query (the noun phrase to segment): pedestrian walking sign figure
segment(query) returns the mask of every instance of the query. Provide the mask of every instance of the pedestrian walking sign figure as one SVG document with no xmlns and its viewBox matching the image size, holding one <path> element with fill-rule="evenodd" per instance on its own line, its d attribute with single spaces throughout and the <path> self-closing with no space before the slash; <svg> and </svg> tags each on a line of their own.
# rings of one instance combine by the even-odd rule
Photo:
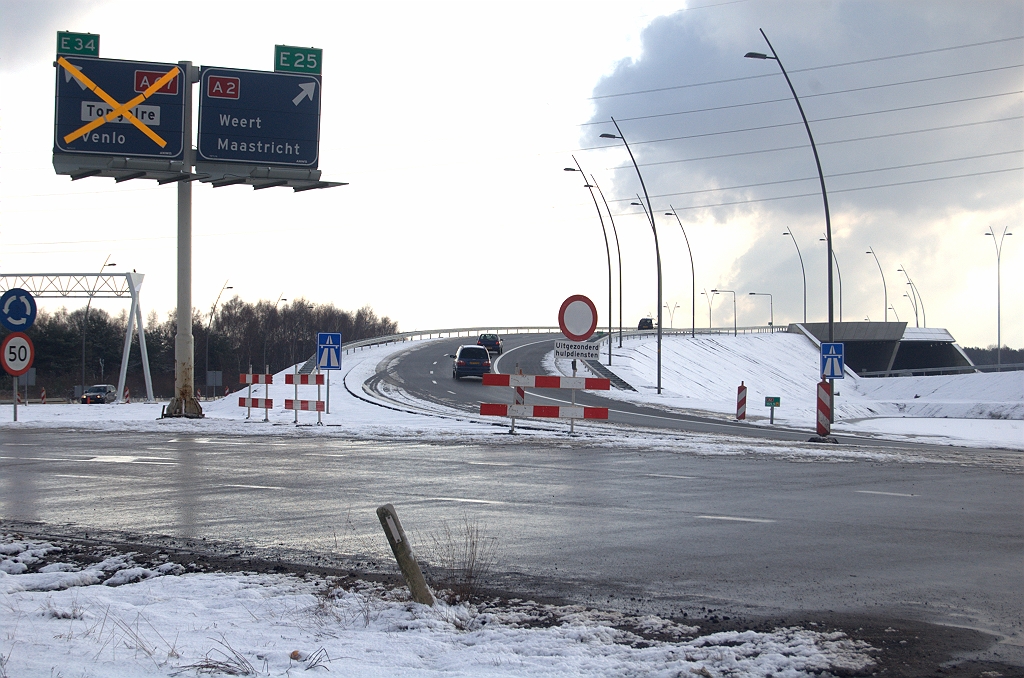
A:
<svg viewBox="0 0 1024 678">
<path fill-rule="evenodd" d="M 342 338 L 341 333 L 318 333 L 317 350 L 317 366 L 321 371 L 328 370 L 336 370 L 341 369 L 341 352 Z"/>
<path fill-rule="evenodd" d="M 821 343 L 821 375 L 823 379 L 844 379 L 844 343 Z"/>
</svg>

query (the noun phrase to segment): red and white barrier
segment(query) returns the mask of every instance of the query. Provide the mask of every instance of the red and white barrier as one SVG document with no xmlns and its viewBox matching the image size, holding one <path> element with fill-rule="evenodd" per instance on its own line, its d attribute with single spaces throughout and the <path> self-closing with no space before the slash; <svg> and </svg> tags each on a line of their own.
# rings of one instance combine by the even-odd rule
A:
<svg viewBox="0 0 1024 678">
<path fill-rule="evenodd" d="M 737 420 L 745 420 L 746 415 L 747 386 L 746 388 L 743 381 L 738 388 L 737 401 L 737 412 L 736 416 Z"/>
<path fill-rule="evenodd" d="M 525 392 L 524 388 L 516 386 L 515 389 L 515 397 L 514 404 L 519 405 L 525 405 Z"/>
<path fill-rule="evenodd" d="M 830 435 L 831 418 L 831 386 L 827 380 L 823 379 L 817 386 L 817 414 L 816 427 L 818 436 L 826 436 Z"/>
<path fill-rule="evenodd" d="M 46 404 L 46 392 L 45 388 L 42 388 L 40 394 L 40 398 L 41 404 Z"/>
<path fill-rule="evenodd" d="M 124 393 L 124 401 L 127 405 L 131 403 L 130 396 L 130 389 L 126 386 Z"/>
<path fill-rule="evenodd" d="M 251 365 L 249 366 L 250 372 L 239 374 L 239 384 L 247 384 L 247 397 L 239 397 L 239 406 L 247 408 L 246 420 L 250 419 L 251 415 L 251 409 L 254 407 L 264 409 L 264 422 L 269 422 L 269 411 L 273 406 L 273 400 L 270 398 L 252 398 L 252 385 L 256 384 L 269 385 L 273 384 L 273 374 L 269 373 L 269 366 L 266 367 L 268 373 L 251 373 Z M 228 389 L 225 387 L 225 398 L 228 394 Z M 269 394 L 269 388 L 265 388 L 265 394 Z"/>
<path fill-rule="evenodd" d="M 608 408 L 597 407 L 567 406 L 517 405 L 480 403 L 480 414 L 490 416 L 504 416 L 518 418 L 556 418 L 579 419 L 608 419 Z"/>
<path fill-rule="evenodd" d="M 325 402 L 321 400 L 301 400 L 285 399 L 285 410 L 308 411 L 325 412 Z"/>
<path fill-rule="evenodd" d="M 610 379 L 602 378 L 525 375 L 507 374 L 496 374 L 491 373 L 483 375 L 483 386 L 501 386 L 523 388 L 547 388 L 585 390 L 610 390 Z"/>
<path fill-rule="evenodd" d="M 325 385 L 325 374 L 321 373 L 316 374 L 285 374 L 285 383 L 288 385 Z"/>
</svg>

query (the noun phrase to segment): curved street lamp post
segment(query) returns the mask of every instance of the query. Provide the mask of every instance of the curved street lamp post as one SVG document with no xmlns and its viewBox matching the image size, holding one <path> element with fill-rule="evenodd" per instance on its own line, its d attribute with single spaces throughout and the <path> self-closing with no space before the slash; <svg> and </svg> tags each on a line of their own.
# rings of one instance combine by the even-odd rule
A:
<svg viewBox="0 0 1024 678">
<path fill-rule="evenodd" d="M 842 322 L 843 314 L 843 297 L 841 271 L 837 257 L 833 249 L 832 255 L 836 270 L 838 281 L 839 309 L 839 322 Z M 827 242 L 827 238 L 823 237 L 818 240 L 821 242 Z"/>
<path fill-rule="evenodd" d="M 266 361 L 267 340 L 269 333 L 269 328 L 266 328 L 264 334 L 263 361 L 264 369 L 268 369 L 269 367 Z M 274 308 L 275 314 L 279 304 L 283 301 L 289 301 L 283 297 L 283 292 L 275 303 Z"/>
<path fill-rule="evenodd" d="M 227 289 L 233 289 L 233 287 L 228 285 L 226 280 L 215 301 L 211 309 L 210 316 L 206 333 L 205 352 L 206 380 L 206 396 L 209 400 L 210 395 L 209 390 L 210 373 L 209 366 L 209 343 L 211 330 L 216 308 L 223 293 Z"/>
<path fill-rule="evenodd" d="M 874 258 L 878 267 L 883 282 L 884 302 L 885 313 L 884 315 L 886 323 L 889 305 L 887 298 L 887 289 L 883 270 L 876 255 L 873 250 L 873 247 L 869 246 L 869 250 L 865 253 L 872 255 Z"/>
<path fill-rule="evenodd" d="M 749 296 L 768 296 L 770 303 L 770 319 L 769 326 L 774 327 L 773 308 L 773 297 L 771 293 L 767 293 L 749 292 Z"/>
<path fill-rule="evenodd" d="M 735 291 L 722 289 L 713 289 L 711 293 L 730 293 L 733 295 L 734 317 L 734 336 L 737 336 L 737 320 L 736 299 L 736 295 Z"/>
<path fill-rule="evenodd" d="M 668 309 L 669 314 L 670 318 L 670 329 L 674 329 L 674 314 L 675 310 L 680 306 L 677 302 L 670 308 L 667 303 L 664 308 Z"/>
<path fill-rule="evenodd" d="M 86 388 L 86 341 L 88 317 L 92 299 L 100 283 L 99 277 L 88 300 L 84 315 L 82 334 L 82 394 L 84 395 Z M 109 259 L 111 255 L 108 255 L 100 269 L 101 275 L 106 267 L 116 266 L 116 263 L 108 263 Z"/>
<path fill-rule="evenodd" d="M 594 193 L 594 185 L 587 182 L 586 174 L 583 171 L 577 159 L 573 155 L 572 157 L 577 166 L 576 168 L 567 167 L 563 170 L 571 172 L 579 171 L 584 179 L 584 187 L 588 189 L 592 198 L 595 209 L 598 214 L 606 248 L 608 272 L 608 364 L 610 367 L 612 363 L 612 305 L 613 301 L 612 288 L 612 265 L 610 255 L 610 249 L 602 214 Z"/>
<path fill-rule="evenodd" d="M 695 337 L 695 299 L 696 295 L 695 284 L 695 274 L 694 261 L 692 251 L 687 234 L 673 206 L 670 205 L 671 212 L 665 213 L 668 216 L 675 216 L 683 233 L 687 245 L 691 266 L 691 279 L 692 283 L 691 302 L 691 338 Z"/>
<path fill-rule="evenodd" d="M 900 264 L 898 271 L 903 273 L 907 279 L 907 284 L 911 289 L 910 294 L 906 296 L 910 299 L 915 312 L 915 327 L 917 323 L 918 310 L 920 310 L 921 318 L 921 322 L 926 329 L 927 327 L 926 314 L 922 298 L 915 284 L 910 277 L 904 265 Z"/>
<path fill-rule="evenodd" d="M 701 292 L 701 295 L 706 297 L 707 302 L 709 311 L 709 330 L 713 329 L 712 316 L 712 310 L 713 298 L 716 292 L 708 293 L 706 289 Z"/>
<path fill-rule="evenodd" d="M 1005 226 L 998 240 L 996 238 L 996 229 L 993 228 L 984 234 L 991 236 L 995 246 L 997 262 L 997 365 L 1001 365 L 1001 264 L 1001 257 L 1003 242 L 1004 238 L 1008 235 L 1014 235 L 1008 231 L 1009 226 Z"/>
<path fill-rule="evenodd" d="M 598 191 L 601 196 L 612 227 L 617 249 L 619 281 L 619 348 L 622 348 L 623 337 L 622 316 L 622 273 L 621 250 L 617 233 L 617 229 L 615 225 L 613 216 L 603 193 L 592 174 L 591 175 L 591 182 Z"/>
<path fill-rule="evenodd" d="M 834 308 L 832 267 L 833 257 L 832 234 L 826 187 L 819 156 L 808 121 L 794 87 L 782 63 L 763 30 L 759 29 L 771 52 L 771 56 L 763 53 L 749 52 L 743 56 L 747 58 L 766 60 L 775 60 L 784 76 L 794 98 L 804 124 L 813 153 L 819 177 L 825 215 L 826 237 L 828 251 L 827 260 L 828 329 L 829 342 L 835 342 L 833 306 Z M 834 412 L 834 401 L 830 409 Z"/>
<path fill-rule="evenodd" d="M 806 274 L 802 257 L 799 247 L 791 229 L 783 232 L 783 235 L 787 235 L 791 237 L 797 252 L 801 267 L 803 286 L 803 323 L 807 323 L 807 297 Z"/>
<path fill-rule="evenodd" d="M 634 156 L 616 121 L 612 117 L 611 120 L 617 129 L 618 135 L 607 133 L 600 134 L 600 138 L 618 139 L 622 140 L 636 171 L 647 202 L 646 213 L 651 226 L 654 237 L 656 253 L 657 275 L 657 378 L 657 394 L 661 394 L 662 390 L 662 308 L 663 304 L 662 291 L 662 268 L 656 227 L 647 190 Z"/>
</svg>

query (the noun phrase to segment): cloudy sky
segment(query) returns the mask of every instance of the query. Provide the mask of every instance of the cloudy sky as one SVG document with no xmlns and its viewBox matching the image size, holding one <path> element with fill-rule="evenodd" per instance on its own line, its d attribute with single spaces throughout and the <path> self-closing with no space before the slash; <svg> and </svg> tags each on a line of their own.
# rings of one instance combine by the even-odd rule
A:
<svg viewBox="0 0 1024 678">
<path fill-rule="evenodd" d="M 578 292 L 592 297 L 607 323 L 608 268 L 598 215 L 579 175 L 562 171 L 576 159 L 609 199 L 621 248 L 625 326 L 657 311 L 654 238 L 635 197 L 641 186 L 621 141 L 600 138 L 618 122 L 640 166 L 655 214 L 664 274 L 664 298 L 677 328 L 690 325 L 691 281 L 686 242 L 669 208 L 677 209 L 696 260 L 696 326 L 708 326 L 707 289 L 736 290 L 740 326 L 768 323 L 768 299 L 748 292 L 772 293 L 776 325 L 802 319 L 802 278 L 793 235 L 806 267 L 808 321 L 822 321 L 827 315 L 825 221 L 815 163 L 796 107 L 776 62 L 742 58 L 747 51 L 770 52 L 762 28 L 787 69 L 811 123 L 828 189 L 835 252 L 842 280 L 842 320 L 884 319 L 883 273 L 893 318 L 915 323 L 904 268 L 920 294 L 919 322 L 948 328 L 963 345 L 992 345 L 996 338 L 996 256 L 989 230 L 1009 227 L 1002 263 L 1003 344 L 1024 347 L 1024 123 L 1024 7 L 1018 2 L 769 2 L 756 0 L 672 2 L 276 3 L 207 1 L 174 5 L 144 2 L 0 2 L 0 272 L 94 272 L 109 254 L 115 270 L 144 272 L 143 308 L 164 315 L 175 307 L 175 188 L 142 181 L 70 180 L 52 169 L 55 40 L 57 30 L 99 33 L 102 57 L 271 71 L 275 44 L 310 45 L 324 49 L 320 165 L 325 179 L 350 182 L 350 186 L 302 193 L 195 184 L 193 305 L 207 312 L 225 280 L 246 300 L 302 297 L 351 309 L 368 304 L 405 330 L 484 325 L 552 325 L 563 298 Z M 713 324 L 732 325 L 732 297 L 714 296 Z M 618 324 L 618 273 L 615 269 L 614 324 Z M 119 303 L 98 304 L 116 314 Z"/>
</svg>

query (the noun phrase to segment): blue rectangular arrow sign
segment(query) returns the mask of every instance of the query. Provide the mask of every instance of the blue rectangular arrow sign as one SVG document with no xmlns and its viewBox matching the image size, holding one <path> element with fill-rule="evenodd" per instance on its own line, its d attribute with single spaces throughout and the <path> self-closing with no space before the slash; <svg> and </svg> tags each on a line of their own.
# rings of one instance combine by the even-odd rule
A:
<svg viewBox="0 0 1024 678">
<path fill-rule="evenodd" d="M 321 76 L 314 74 L 280 73 L 208 67 L 202 67 L 198 135 L 198 160 L 213 162 L 232 162 L 265 165 L 292 166 L 315 169 L 318 162 Z"/>
<path fill-rule="evenodd" d="M 821 343 L 821 367 L 820 371 L 823 379 L 842 379 L 845 377 L 844 372 L 844 343 Z"/>
<path fill-rule="evenodd" d="M 334 370 L 341 369 L 341 355 L 342 337 L 341 333 L 318 333 L 317 348 L 317 365 L 320 370 Z"/>
<path fill-rule="evenodd" d="M 70 56 L 59 56 L 57 64 L 54 149 L 55 153 L 157 158 L 172 160 L 182 159 L 184 146 L 184 83 L 181 68 L 175 64 L 127 61 Z"/>
</svg>

